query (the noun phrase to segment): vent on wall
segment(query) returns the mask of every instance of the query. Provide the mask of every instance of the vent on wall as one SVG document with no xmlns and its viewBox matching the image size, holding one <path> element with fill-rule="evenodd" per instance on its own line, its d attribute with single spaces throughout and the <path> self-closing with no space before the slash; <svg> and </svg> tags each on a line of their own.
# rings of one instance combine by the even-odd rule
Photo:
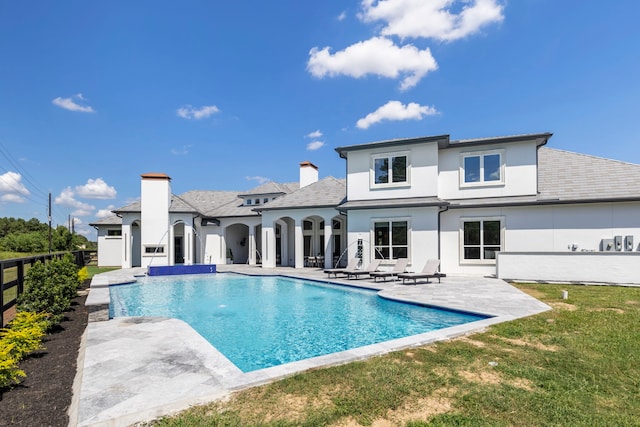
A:
<svg viewBox="0 0 640 427">
<path fill-rule="evenodd" d="M 625 250 L 628 251 L 633 251 L 634 249 L 634 241 L 633 236 L 629 235 L 627 236 L 625 236 Z"/>
</svg>

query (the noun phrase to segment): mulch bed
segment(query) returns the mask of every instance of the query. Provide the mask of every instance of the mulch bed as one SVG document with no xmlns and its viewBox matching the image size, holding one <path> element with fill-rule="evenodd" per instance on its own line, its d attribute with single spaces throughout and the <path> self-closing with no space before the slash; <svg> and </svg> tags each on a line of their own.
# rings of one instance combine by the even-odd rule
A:
<svg viewBox="0 0 640 427">
<path fill-rule="evenodd" d="M 85 306 L 86 292 L 80 292 L 81 296 L 76 297 L 72 302 L 72 307 L 58 327 L 45 337 L 43 345 L 45 349 L 31 355 L 20 363 L 20 369 L 24 370 L 27 376 L 19 385 L 9 389 L 0 389 L 0 426 L 23 426 L 27 427 L 42 426 L 68 426 L 69 420 L 67 412 L 72 400 L 72 387 L 76 374 L 77 360 L 81 338 L 87 325 L 88 311 Z M 86 290 L 91 281 L 87 281 L 81 286 L 82 291 Z"/>
</svg>

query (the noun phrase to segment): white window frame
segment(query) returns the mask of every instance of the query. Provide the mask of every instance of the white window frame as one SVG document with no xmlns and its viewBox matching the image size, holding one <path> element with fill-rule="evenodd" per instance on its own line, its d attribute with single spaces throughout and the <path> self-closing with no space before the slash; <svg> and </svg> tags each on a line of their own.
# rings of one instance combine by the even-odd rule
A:
<svg viewBox="0 0 640 427">
<path fill-rule="evenodd" d="M 459 260 L 460 264 L 468 264 L 495 265 L 497 259 L 484 259 L 484 230 L 482 224 L 486 221 L 500 221 L 500 251 L 504 251 L 505 247 L 505 228 L 506 220 L 504 216 L 482 216 L 480 217 L 461 217 L 459 227 Z M 480 259 L 465 259 L 464 254 L 465 247 L 464 240 L 464 224 L 468 222 L 480 222 L 480 245 L 468 245 L 471 246 L 479 246 L 480 250 Z M 489 246 L 498 246 L 496 245 L 486 245 Z"/>
<path fill-rule="evenodd" d="M 390 235 L 388 247 L 389 249 L 389 258 L 380 258 L 383 260 L 393 260 L 393 233 L 391 224 L 394 222 L 407 222 L 407 259 L 411 259 L 411 250 L 412 234 L 411 217 L 385 217 L 383 218 L 371 218 L 370 223 L 370 249 L 371 259 L 376 259 L 377 252 L 376 249 L 377 245 L 375 239 L 375 224 L 386 222 L 390 224 Z"/>
<path fill-rule="evenodd" d="M 495 149 L 497 150 L 492 150 L 460 153 L 460 166 L 459 173 L 460 187 L 475 187 L 498 186 L 503 186 L 505 182 L 505 149 Z M 496 155 L 496 154 L 500 156 L 500 180 L 486 181 L 484 179 L 484 162 L 485 156 Z M 480 162 L 479 176 L 480 180 L 476 182 L 465 182 L 465 159 L 479 156 Z"/>
<path fill-rule="evenodd" d="M 144 245 L 144 247 L 142 253 L 143 257 L 164 256 L 166 255 L 165 249 L 165 245 Z M 153 250 L 151 252 L 147 251 L 149 250 Z"/>
<path fill-rule="evenodd" d="M 105 238 L 108 239 L 121 239 L 122 237 L 122 230 L 120 229 L 107 229 L 106 231 Z M 117 232 L 118 231 L 121 233 L 119 234 L 109 234 L 110 232 L 114 232 L 113 231 Z"/>
<path fill-rule="evenodd" d="M 398 152 L 376 153 L 370 156 L 370 189 L 389 188 L 406 187 L 410 186 L 411 176 L 411 157 L 409 151 L 402 151 Z M 392 159 L 396 157 L 406 157 L 406 180 L 399 182 L 393 182 L 392 165 Z M 388 168 L 390 182 L 386 183 L 375 183 L 375 177 L 376 174 L 375 165 L 376 160 L 384 159 L 388 159 L 389 169 Z"/>
</svg>

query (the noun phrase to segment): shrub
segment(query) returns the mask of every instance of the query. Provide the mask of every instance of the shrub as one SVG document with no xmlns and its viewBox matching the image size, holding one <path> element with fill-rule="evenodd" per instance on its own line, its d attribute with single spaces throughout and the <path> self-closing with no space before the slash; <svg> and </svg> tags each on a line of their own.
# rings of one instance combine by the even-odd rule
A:
<svg viewBox="0 0 640 427">
<path fill-rule="evenodd" d="M 71 299 L 76 296 L 79 284 L 78 269 L 70 255 L 65 255 L 64 259 L 53 260 L 45 264 L 38 262 L 31 267 L 25 277 L 25 291 L 18 299 L 18 311 L 45 312 L 52 314 L 50 319 L 53 324 L 60 323 L 64 312 L 70 310 Z"/>
<path fill-rule="evenodd" d="M 0 389 L 18 383 L 20 377 L 26 377 L 26 373 L 18 368 L 18 364 L 25 356 L 34 351 L 42 349 L 42 340 L 49 323 L 47 314 L 43 313 L 18 312 L 14 320 L 9 324 L 10 328 L 6 329 L 0 329 Z"/>
<path fill-rule="evenodd" d="M 79 283 L 82 283 L 89 278 L 89 275 L 87 267 L 86 266 L 84 267 L 78 271 L 78 277 Z"/>
<path fill-rule="evenodd" d="M 22 359 L 28 354 L 42 348 L 42 339 L 45 334 L 43 329 L 36 325 L 32 325 L 29 327 L 25 327 L 21 329 L 14 329 L 12 328 L 0 330 L 0 338 L 5 345 L 10 348 L 9 353 L 18 360 Z"/>
<path fill-rule="evenodd" d="M 19 377 L 26 377 L 26 373 L 18 368 L 18 360 L 13 355 L 13 345 L 4 342 L 4 340 L 0 340 L 0 388 L 4 388 L 14 384 L 19 383 Z"/>
</svg>

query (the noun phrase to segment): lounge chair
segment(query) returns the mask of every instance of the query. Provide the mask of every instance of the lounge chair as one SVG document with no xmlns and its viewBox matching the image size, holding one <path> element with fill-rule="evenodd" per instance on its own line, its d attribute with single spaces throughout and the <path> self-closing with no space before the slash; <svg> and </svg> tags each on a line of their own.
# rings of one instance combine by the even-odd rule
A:
<svg viewBox="0 0 640 427">
<path fill-rule="evenodd" d="M 339 268 L 325 269 L 324 272 L 328 274 L 328 277 L 331 277 L 332 273 L 337 279 L 338 274 L 344 273 L 345 271 L 350 270 L 355 270 L 358 264 L 359 260 L 359 258 L 352 258 L 349 262 L 346 268 Z"/>
<path fill-rule="evenodd" d="M 427 279 L 427 283 L 430 283 L 428 278 L 438 278 L 439 284 L 441 277 L 446 277 L 446 274 L 440 273 L 437 270 L 441 261 L 434 259 L 429 259 L 425 265 L 425 266 L 421 272 L 411 273 L 402 273 L 398 274 L 398 278 L 400 278 L 403 280 L 403 284 L 405 284 L 405 280 L 413 280 L 415 285 L 418 279 Z"/>
<path fill-rule="evenodd" d="M 368 275 L 373 272 L 377 271 L 379 265 L 382 260 L 374 259 L 366 268 L 362 269 L 357 269 L 347 270 L 342 273 L 346 274 L 348 279 L 351 279 L 352 276 L 355 276 L 356 280 L 361 275 Z"/>
<path fill-rule="evenodd" d="M 408 258 L 398 258 L 392 270 L 388 271 L 375 271 L 370 273 L 370 276 L 374 278 L 374 281 L 377 281 L 378 278 L 384 279 L 384 281 L 387 281 L 387 278 L 395 278 L 398 274 L 406 272 L 406 267 L 408 263 Z"/>
</svg>

